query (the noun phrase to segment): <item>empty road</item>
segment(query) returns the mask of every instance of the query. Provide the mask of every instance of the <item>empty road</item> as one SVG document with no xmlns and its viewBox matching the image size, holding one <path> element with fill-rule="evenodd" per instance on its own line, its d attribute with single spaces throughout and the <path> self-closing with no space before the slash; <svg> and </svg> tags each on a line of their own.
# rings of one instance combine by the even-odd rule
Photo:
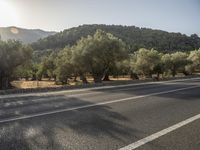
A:
<svg viewBox="0 0 200 150">
<path fill-rule="evenodd" d="M 110 86 L 86 89 L 41 93 L 4 95 L 0 96 L 0 150 L 89 150 L 128 150 L 132 149 L 141 150 L 200 150 L 200 78 L 187 79 L 161 82 L 154 82 L 114 86 Z"/>
</svg>

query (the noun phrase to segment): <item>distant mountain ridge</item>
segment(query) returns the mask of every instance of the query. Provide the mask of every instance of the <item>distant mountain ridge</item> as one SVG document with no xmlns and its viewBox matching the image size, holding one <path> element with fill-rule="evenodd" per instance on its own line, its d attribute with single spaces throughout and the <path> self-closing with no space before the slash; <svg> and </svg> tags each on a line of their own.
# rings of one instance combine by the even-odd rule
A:
<svg viewBox="0 0 200 150">
<path fill-rule="evenodd" d="M 200 48 L 200 39 L 197 34 L 193 34 L 190 36 L 184 35 L 186 34 L 176 33 L 172 33 L 160 30 L 158 30 L 147 28 L 141 28 L 134 26 L 111 25 L 95 24 L 91 24 L 93 25 L 83 25 L 65 30 L 54 35 L 52 35 L 33 43 L 32 45 L 35 50 L 58 49 L 62 48 L 68 45 L 71 46 L 75 44 L 79 40 L 83 37 L 87 37 L 88 35 L 92 35 L 97 31 L 95 30 L 100 29 L 106 32 L 108 32 L 121 39 L 126 43 L 129 48 L 130 51 L 134 51 L 139 49 L 140 48 L 146 48 L 150 49 L 153 48 L 160 51 L 165 51 L 169 52 L 176 51 L 188 51 Z"/>
<path fill-rule="evenodd" d="M 60 32 L 54 32 L 44 31 L 40 29 L 25 29 L 13 26 L 9 27 L 0 27 L 0 35 L 2 40 L 14 39 L 21 41 L 25 44 L 31 44 L 34 50 L 44 50 L 51 49 L 53 50 L 62 48 L 66 46 L 71 46 L 75 44 L 79 40 L 83 37 L 87 37 L 89 35 L 93 35 L 96 31 L 98 29 L 108 32 L 121 39 L 125 42 L 128 47 L 129 51 L 134 51 L 140 48 L 146 48 L 150 49 L 153 48 L 160 51 L 165 51 L 169 52 L 176 51 L 188 51 L 200 48 L 200 38 L 197 34 L 193 34 L 189 36 L 179 33 L 172 33 L 160 30 L 153 29 L 147 28 L 142 28 L 134 26 L 111 25 L 97 24 L 93 24 L 89 25 L 83 25 L 76 27 L 70 28 Z"/>
<path fill-rule="evenodd" d="M 52 35 L 56 34 L 56 32 L 51 32 L 38 29 L 26 29 L 13 26 L 9 27 L 0 27 L 0 32 L 1 40 L 7 41 L 5 40 L 11 39 L 18 40 L 25 44 L 28 44 L 38 41 L 38 40 L 49 36 Z"/>
</svg>

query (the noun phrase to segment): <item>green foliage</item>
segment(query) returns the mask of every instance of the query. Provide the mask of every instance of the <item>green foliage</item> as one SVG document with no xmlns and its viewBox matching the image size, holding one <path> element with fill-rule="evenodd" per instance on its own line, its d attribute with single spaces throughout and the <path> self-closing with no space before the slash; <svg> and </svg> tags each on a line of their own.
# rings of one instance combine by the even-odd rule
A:
<svg viewBox="0 0 200 150">
<path fill-rule="evenodd" d="M 127 75 L 131 72 L 130 61 L 130 57 L 128 57 L 128 58 L 122 61 L 116 62 L 116 66 L 114 67 L 113 68 L 111 72 L 111 74 L 115 76 L 122 75 Z"/>
<path fill-rule="evenodd" d="M 42 80 L 42 78 L 46 72 L 46 67 L 45 69 L 42 62 L 41 64 L 37 64 L 37 70 L 36 75 L 36 79 L 40 81 Z"/>
<path fill-rule="evenodd" d="M 0 41 L 0 89 L 4 88 L 8 88 L 10 86 L 9 83 L 14 77 L 12 76 L 15 69 L 19 66 L 26 63 L 31 59 L 32 55 L 32 49 L 28 46 L 23 45 L 19 42 L 10 40 L 6 42 Z"/>
<path fill-rule="evenodd" d="M 44 77 L 48 77 L 50 79 L 55 79 L 56 77 L 55 72 L 54 72 L 56 68 L 55 60 L 57 56 L 57 53 L 53 51 L 50 52 L 52 53 L 46 53 L 46 56 L 44 56 L 42 55 L 40 59 L 37 59 L 31 69 L 32 69 L 33 75 L 33 79 L 41 80 Z M 38 54 L 35 56 L 34 56 L 35 58 Z M 36 58 L 33 59 L 36 60 Z"/>
<path fill-rule="evenodd" d="M 139 51 L 136 51 L 131 57 L 131 61 L 130 65 L 131 65 L 132 72 L 136 72 L 138 74 L 142 74 L 144 76 L 151 76 L 153 72 L 158 68 L 156 68 L 160 63 L 160 55 L 158 51 L 154 50 L 153 49 L 149 50 L 142 48 L 143 49 L 139 49 Z"/>
<path fill-rule="evenodd" d="M 45 58 L 44 59 L 42 63 L 43 72 L 45 72 L 47 76 L 51 79 L 51 78 L 55 78 L 54 70 L 56 69 L 55 58 L 57 57 L 57 53 L 53 52 L 50 54 L 51 55 Z"/>
<path fill-rule="evenodd" d="M 198 49 L 200 46 L 200 38 L 195 34 L 191 35 L 190 37 L 183 34 L 177 33 L 169 33 L 164 31 L 158 30 L 154 30 L 146 28 L 141 28 L 133 26 L 129 26 L 107 25 L 84 25 L 82 26 L 81 26 L 65 30 L 64 31 L 48 37 L 40 40 L 39 41 L 32 44 L 33 48 L 36 50 L 54 49 L 59 48 L 63 48 L 67 45 L 73 46 L 79 40 L 83 37 L 87 38 L 88 34 L 89 35 L 93 36 L 97 29 L 100 29 L 104 31 L 112 34 L 120 39 L 125 42 L 130 52 L 136 51 L 140 48 L 155 49 L 159 51 L 168 52 L 173 52 L 177 50 L 187 51 L 195 49 Z"/>
<path fill-rule="evenodd" d="M 35 63 L 41 63 L 45 58 L 49 56 L 54 52 L 54 53 L 58 53 L 59 50 L 55 49 L 54 50 L 52 49 L 47 49 L 44 51 L 39 51 L 41 50 L 38 51 L 34 50 L 33 53 L 32 61 Z"/>
<path fill-rule="evenodd" d="M 29 46 L 23 45 L 17 41 L 0 42 L 0 89 L 4 88 L 8 88 L 10 81 L 14 79 L 25 78 L 25 79 L 40 80 L 45 77 L 46 78 L 57 80 L 57 83 L 67 84 L 70 78 L 74 77 L 74 81 L 78 75 L 83 82 L 83 83 L 87 83 L 85 75 L 88 74 L 93 76 L 95 82 L 101 82 L 102 80 L 109 80 L 109 75 L 117 76 L 120 75 L 129 75 L 134 79 L 138 79 L 138 76 L 152 77 L 155 73 L 159 79 L 160 74 L 170 74 L 174 76 L 180 72 L 186 74 L 184 75 L 190 74 L 196 71 L 200 71 L 200 49 L 192 51 L 189 53 L 181 52 L 167 53 L 165 52 L 161 53 L 153 49 L 141 48 L 133 53 L 127 50 L 127 48 L 134 48 L 126 44 L 123 41 L 112 34 L 99 29 L 92 35 L 88 35 L 91 32 L 87 32 L 88 36 L 82 37 L 75 45 L 71 46 L 73 42 L 72 40 L 70 44 L 61 49 L 49 49 L 45 51 L 34 51 L 32 58 L 32 50 Z M 117 30 L 113 30 L 113 26 L 99 26 L 115 33 L 120 29 L 126 29 L 126 34 L 131 36 L 133 34 L 129 34 L 131 28 L 127 27 L 117 26 Z M 199 40 L 198 36 L 192 35 L 193 44 L 197 47 Z M 150 32 L 155 30 L 143 29 L 142 30 L 145 34 L 149 35 L 148 38 L 152 38 Z M 69 35 L 75 36 L 74 40 L 79 38 L 74 35 L 84 34 L 78 30 L 74 34 L 70 33 Z M 144 43 L 136 47 L 144 46 L 142 47 L 148 47 Z M 91 26 L 83 26 L 79 28 L 85 29 L 85 27 L 91 27 Z M 154 36 L 156 45 L 159 45 L 157 40 Z M 92 29 L 96 29 L 99 25 L 93 27 Z M 119 37 L 121 32 L 115 35 Z M 135 40 L 129 43 L 135 44 Z M 63 36 L 65 36 L 65 32 L 63 32 Z M 154 43 L 150 46 L 154 47 Z M 127 42 L 127 37 L 125 40 Z"/>
<path fill-rule="evenodd" d="M 195 71 L 200 71 L 200 49 L 198 50 L 191 51 L 188 57 L 189 64 L 186 66 L 186 72 L 187 70 L 190 74 L 191 73 Z"/>
<path fill-rule="evenodd" d="M 12 41 L 10 40 L 7 42 L 0 41 L 0 69 L 6 71 L 10 72 L 13 71 L 14 68 L 20 65 L 30 59 L 32 54 L 32 49 L 30 47 L 22 45 L 21 43 L 17 41 Z"/>
<path fill-rule="evenodd" d="M 58 53 L 58 57 L 57 55 L 55 66 L 56 65 L 55 73 L 57 82 L 62 82 L 60 83 L 64 84 L 68 83 L 68 79 L 71 78 L 71 77 L 74 72 L 74 67 L 72 63 L 71 64 L 72 52 L 71 48 L 67 47 L 66 47 Z"/>
<path fill-rule="evenodd" d="M 33 78 L 33 73 L 34 75 L 33 69 L 33 65 L 31 61 L 28 61 L 28 62 L 19 66 L 15 69 L 13 75 L 14 73 L 15 78 L 18 78 L 16 79 L 21 78 L 25 78 L 27 81 L 29 78 Z"/>
<path fill-rule="evenodd" d="M 186 71 L 185 70 L 185 67 L 188 63 L 187 56 L 188 58 L 187 53 L 181 52 L 177 52 L 170 54 L 166 54 L 162 56 L 162 63 L 164 64 L 164 68 L 166 72 L 169 72 L 173 75 L 171 76 L 175 76 L 177 73 L 177 71 L 182 72 Z"/>
<path fill-rule="evenodd" d="M 126 52 L 124 43 L 120 40 L 109 33 L 107 33 L 101 30 L 97 30 L 95 34 L 92 36 L 88 36 L 87 38 L 83 38 L 77 42 L 77 45 L 73 46 L 72 49 L 73 54 L 72 56 L 72 60 L 75 65 L 80 67 L 82 72 L 87 72 L 91 73 L 93 77 L 95 82 L 101 82 L 102 78 L 116 65 L 116 62 L 124 60 L 127 56 L 127 52 Z"/>
</svg>

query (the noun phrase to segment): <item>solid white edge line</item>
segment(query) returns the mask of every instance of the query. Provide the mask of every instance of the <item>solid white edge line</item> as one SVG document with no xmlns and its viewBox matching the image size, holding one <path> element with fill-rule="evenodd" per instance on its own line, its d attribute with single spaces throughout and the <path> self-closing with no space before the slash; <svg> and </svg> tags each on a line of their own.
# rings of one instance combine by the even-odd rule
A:
<svg viewBox="0 0 200 150">
<path fill-rule="evenodd" d="M 183 79 L 171 80 L 165 81 L 151 82 L 139 83 L 135 83 L 123 85 L 116 85 L 108 86 L 94 87 L 90 88 L 76 89 L 69 90 L 55 91 L 48 92 L 34 93 L 24 93 L 16 94 L 4 95 L 0 95 L 0 99 L 5 98 L 15 98 L 20 97 L 37 96 L 45 96 L 57 94 L 61 94 L 73 92 L 77 92 L 93 90 L 108 89 L 119 87 L 127 87 L 131 86 L 146 85 L 153 84 L 166 83 L 171 82 L 182 81 L 195 80 L 200 79 L 199 77 L 195 77 L 197 78 Z"/>
<path fill-rule="evenodd" d="M 55 98 L 54 96 L 47 99 L 48 98 L 36 98 L 35 100 L 35 98 L 32 100 L 27 100 L 29 101 L 25 100 L 20 100 L 16 99 L 15 101 L 7 102 L 5 100 L 3 104 L 6 105 L 4 104 L 9 104 L 9 106 L 12 105 L 16 105 L 17 103 L 32 102 L 39 102 L 53 100 L 57 100 L 57 98 Z M 97 91 L 96 92 L 94 91 L 92 92 L 91 92 L 76 94 L 66 95 L 66 98 L 69 98 L 82 96 L 96 94 L 101 93 L 103 92 Z M 137 88 L 136 88 L 132 86 L 132 87 L 127 88 L 123 89 L 114 89 L 112 90 L 121 91 L 126 91 L 134 88 L 135 89 L 139 89 Z M 186 83 L 180 85 L 194 85 L 192 86 L 196 85 L 200 85 L 200 84 Z M 165 85 L 174 85 L 179 83 L 162 83 Z M 158 85 L 161 86 L 163 85 Z"/>
<path fill-rule="evenodd" d="M 77 110 L 87 108 L 98 106 L 114 103 L 126 101 L 142 98 L 147 97 L 158 95 L 164 94 L 171 93 L 175 92 L 180 91 L 191 89 L 193 89 L 199 87 L 200 87 L 199 84 L 198 86 L 194 86 L 183 88 L 176 89 L 172 90 L 159 92 L 143 95 L 131 97 L 115 100 L 104 102 L 103 102 L 92 104 L 87 105 L 79 106 L 76 107 L 63 109 L 51 111 L 37 114 L 27 115 L 19 117 L 18 117 L 7 119 L 0 120 L 0 123 L 5 123 L 13 121 L 21 120 L 26 119 L 37 117 L 48 115 L 59 113 L 75 110 Z"/>
<path fill-rule="evenodd" d="M 173 131 L 184 126 L 197 120 L 200 119 L 200 114 L 196 115 L 190 118 L 176 124 L 160 131 L 153 134 L 142 139 L 131 144 L 121 148 L 118 150 L 133 150 L 152 141 L 156 139 Z"/>
</svg>

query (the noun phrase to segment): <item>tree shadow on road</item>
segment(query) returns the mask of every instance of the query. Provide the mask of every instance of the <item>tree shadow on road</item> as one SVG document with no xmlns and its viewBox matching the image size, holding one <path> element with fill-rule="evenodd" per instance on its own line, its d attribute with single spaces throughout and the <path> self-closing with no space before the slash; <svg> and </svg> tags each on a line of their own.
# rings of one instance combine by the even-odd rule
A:
<svg viewBox="0 0 200 150">
<path fill-rule="evenodd" d="M 126 117 L 112 110 L 112 108 L 108 106 L 104 105 L 100 106 L 96 106 L 86 109 L 80 109 L 59 113 L 51 115 L 44 116 L 7 123 L 0 124 L 0 148 L 5 150 L 10 149 L 15 150 L 44 149 L 89 149 L 94 146 L 95 147 L 99 147 L 99 149 L 106 149 L 109 147 L 110 141 L 118 141 L 115 148 L 117 149 L 119 145 L 125 142 L 125 138 L 132 140 L 138 137 L 133 137 L 134 133 L 138 133 L 142 134 L 142 132 L 133 129 L 126 125 L 129 121 Z M 94 103 L 84 101 L 79 98 L 75 98 L 67 99 L 63 97 L 59 97 L 58 100 L 63 102 L 63 106 L 59 107 L 64 108 L 68 106 L 65 102 L 69 103 L 89 105 Z M 56 109 L 60 109 L 57 106 Z M 55 105 L 54 103 L 51 104 Z M 23 114 L 23 112 L 20 113 Z"/>
<path fill-rule="evenodd" d="M 7 150 L 23 150 L 40 149 L 44 150 L 49 149 L 55 150 L 64 149 L 110 149 L 112 143 L 112 149 L 117 149 L 121 145 L 127 144 L 127 138 L 131 142 L 140 139 L 145 134 L 144 131 L 139 131 L 131 127 L 129 120 L 122 114 L 118 112 L 108 105 L 103 105 L 99 106 L 96 106 L 85 109 L 78 109 L 65 112 L 18 121 L 14 121 L 9 123 L 0 123 L 0 149 Z M 40 113 L 41 109 L 38 107 L 43 107 L 42 111 L 51 111 L 57 109 L 69 108 L 84 105 L 92 105 L 95 103 L 87 101 L 80 97 L 73 97 L 69 98 L 61 95 L 62 96 L 42 96 L 48 101 L 40 102 L 28 102 L 24 101 L 16 104 L 20 115 L 26 114 L 26 112 L 33 113 Z M 182 88 L 182 82 L 177 85 L 166 85 L 164 86 L 156 84 L 155 86 L 135 87 L 133 89 L 125 90 L 93 90 L 90 92 L 96 91 L 111 94 L 126 94 L 132 96 L 157 92 L 162 91 L 171 90 L 173 88 Z M 175 99 L 179 101 L 197 100 L 200 95 L 195 91 L 189 93 L 182 91 L 181 92 L 154 96 L 150 99 L 164 98 L 168 98 L 161 101 L 172 99 L 171 100 Z M 16 106 L 9 105 L 8 107 L 2 107 L 1 111 L 12 111 Z M 183 102 L 181 108 L 179 105 L 180 112 L 189 104 Z M 173 106 L 167 103 L 163 104 L 167 110 Z M 156 111 L 156 105 L 146 108 Z M 26 100 L 41 98 L 41 96 L 34 96 Z M 177 112 L 178 105 L 174 105 L 174 109 Z M 167 112 L 174 116 L 173 112 Z M 22 109 L 24 105 L 27 109 Z M 16 100 L 14 99 L 9 101 L 12 102 Z M 3 101 L 0 105 L 4 105 Z M 164 109 L 162 113 L 166 113 Z"/>
</svg>

